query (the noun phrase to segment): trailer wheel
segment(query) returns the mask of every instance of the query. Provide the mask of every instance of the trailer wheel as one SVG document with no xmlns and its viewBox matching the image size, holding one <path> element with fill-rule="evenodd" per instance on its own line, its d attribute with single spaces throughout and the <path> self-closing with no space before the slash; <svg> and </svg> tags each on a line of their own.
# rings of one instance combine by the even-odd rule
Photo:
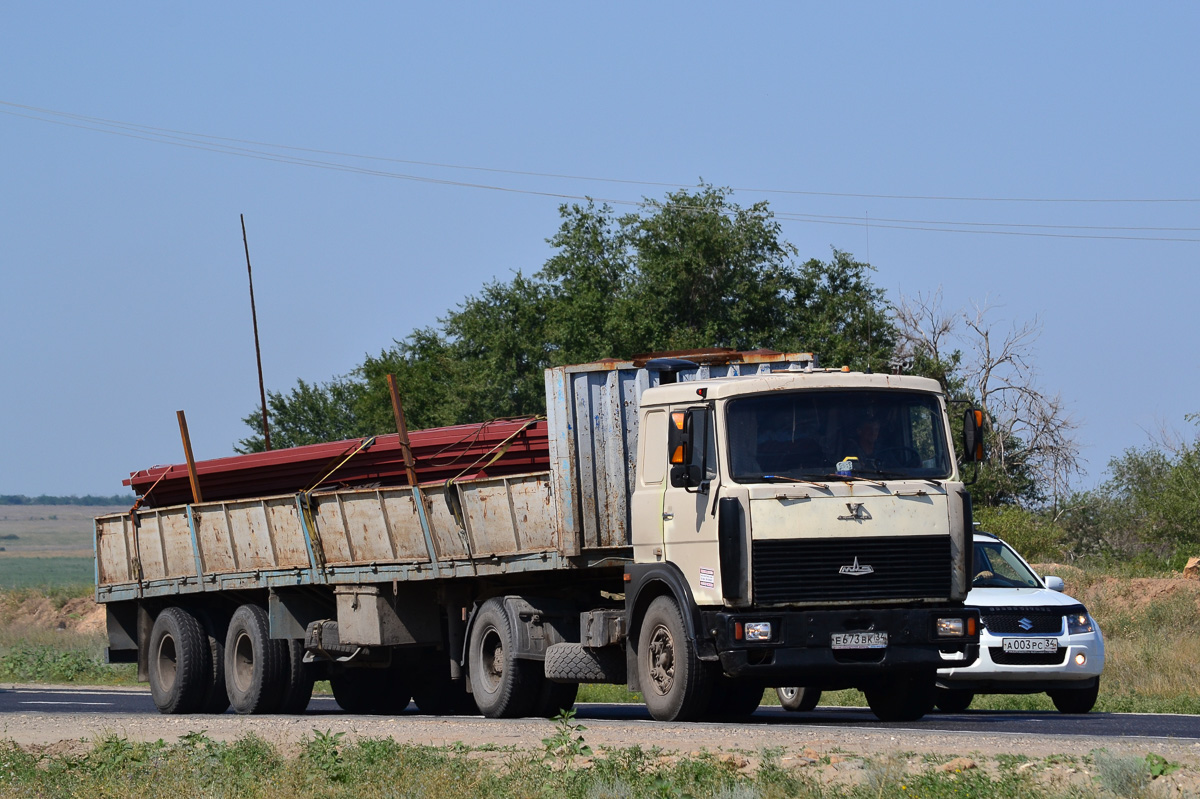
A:
<svg viewBox="0 0 1200 799">
<path fill-rule="evenodd" d="M 933 708 L 935 701 L 935 683 L 933 674 L 916 673 L 903 675 L 881 681 L 874 686 L 864 690 L 868 706 L 880 721 L 914 721 L 921 718 Z"/>
<path fill-rule="evenodd" d="M 285 642 L 288 652 L 288 666 L 279 712 L 286 714 L 302 714 L 310 703 L 315 681 L 315 671 L 313 665 L 303 662 L 305 651 L 302 640 L 290 639 Z"/>
<path fill-rule="evenodd" d="M 330 675 L 331 690 L 338 705 L 348 713 L 360 714 L 395 715 L 405 711 L 411 699 L 408 684 L 399 668 L 393 666 L 385 669 L 357 668 L 343 669 Z"/>
<path fill-rule="evenodd" d="M 225 642 L 225 668 L 227 693 L 234 710 L 240 714 L 261 714 L 277 711 L 283 696 L 284 682 L 288 673 L 288 653 L 286 642 L 269 638 L 269 621 L 266 611 L 259 606 L 247 604 L 239 607 L 231 619 Z"/>
<path fill-rule="evenodd" d="M 226 629 L 208 609 L 198 609 L 195 614 L 205 634 L 210 655 L 210 678 L 206 687 L 204 700 L 199 711 L 208 714 L 223 714 L 230 706 L 226 685 L 224 661 Z"/>
<path fill-rule="evenodd" d="M 711 684 L 692 643 L 688 640 L 681 612 L 675 600 L 668 596 L 659 596 L 651 602 L 642 620 L 638 643 L 637 660 L 640 684 L 646 705 L 654 719 L 662 721 L 684 721 L 696 719 L 706 707 Z"/>
<path fill-rule="evenodd" d="M 819 702 L 822 692 L 817 689 L 806 687 L 796 687 L 777 687 L 776 691 L 781 705 L 787 712 L 808 712 L 813 710 Z"/>
<path fill-rule="evenodd" d="M 203 628 L 194 616 L 179 607 L 168 607 L 159 613 L 153 625 L 149 645 L 149 681 L 153 699 L 160 712 L 166 714 L 178 714 L 198 712 L 202 707 L 210 680 L 211 654 Z"/>
<path fill-rule="evenodd" d="M 469 655 L 469 667 L 473 696 L 481 713 L 488 718 L 510 718 L 529 715 L 538 701 L 540 687 L 535 669 L 540 664 L 516 658 L 516 637 L 501 599 L 492 597 L 480 607 L 472 628 Z"/>
</svg>

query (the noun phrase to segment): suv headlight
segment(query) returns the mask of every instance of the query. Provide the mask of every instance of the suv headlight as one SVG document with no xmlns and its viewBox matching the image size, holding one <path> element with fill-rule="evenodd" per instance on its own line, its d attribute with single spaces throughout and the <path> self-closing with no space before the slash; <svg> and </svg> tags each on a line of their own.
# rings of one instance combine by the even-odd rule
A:
<svg viewBox="0 0 1200 799">
<path fill-rule="evenodd" d="M 1067 616 L 1067 626 L 1069 634 L 1076 634 L 1089 633 L 1095 631 L 1095 624 L 1088 613 L 1083 612 L 1079 613 L 1074 613 Z"/>
</svg>

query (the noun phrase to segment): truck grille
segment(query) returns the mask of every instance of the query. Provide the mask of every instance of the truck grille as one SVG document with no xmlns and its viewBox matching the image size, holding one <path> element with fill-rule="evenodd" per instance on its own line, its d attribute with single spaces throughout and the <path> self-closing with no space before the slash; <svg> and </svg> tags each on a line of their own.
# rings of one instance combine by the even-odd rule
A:
<svg viewBox="0 0 1200 799">
<path fill-rule="evenodd" d="M 950 597 L 951 584 L 950 539 L 946 536 L 843 539 L 760 540 L 752 543 L 754 594 L 757 603 L 794 603 Z"/>
</svg>

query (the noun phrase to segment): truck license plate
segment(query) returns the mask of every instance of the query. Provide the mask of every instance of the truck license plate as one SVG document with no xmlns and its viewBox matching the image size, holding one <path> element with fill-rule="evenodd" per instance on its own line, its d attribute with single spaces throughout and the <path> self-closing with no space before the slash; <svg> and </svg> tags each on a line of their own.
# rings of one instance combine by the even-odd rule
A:
<svg viewBox="0 0 1200 799">
<path fill-rule="evenodd" d="M 833 649 L 872 649 L 887 648 L 888 636 L 887 632 L 849 632 L 847 633 L 832 633 L 831 644 Z"/>
<path fill-rule="evenodd" d="M 1054 638 L 1002 638 L 1002 645 L 1003 651 L 1009 653 L 1057 653 L 1059 641 Z"/>
</svg>

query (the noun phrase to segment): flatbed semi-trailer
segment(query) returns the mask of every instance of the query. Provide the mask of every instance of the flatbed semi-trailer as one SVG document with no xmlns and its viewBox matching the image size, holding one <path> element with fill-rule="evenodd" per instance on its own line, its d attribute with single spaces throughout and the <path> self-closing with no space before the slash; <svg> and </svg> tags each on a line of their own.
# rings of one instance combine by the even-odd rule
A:
<svg viewBox="0 0 1200 799">
<path fill-rule="evenodd" d="M 351 712 L 399 712 L 413 699 L 421 712 L 479 711 L 489 716 L 551 715 L 572 704 L 580 682 L 616 682 L 641 691 L 655 719 L 726 717 L 752 713 L 765 686 L 859 687 L 880 718 L 917 718 L 930 708 L 935 670 L 977 657 L 977 613 L 961 607 L 969 582 L 970 505 L 953 455 L 945 400 L 935 380 L 816 369 L 809 355 L 722 352 L 636 363 L 611 361 L 546 370 L 549 470 L 424 484 L 360 486 L 140 509 L 96 519 L 97 599 L 107 607 L 110 659 L 135 662 L 162 712 L 294 712 L 306 705 L 314 679 L 329 678 L 338 703 Z M 968 413 L 966 459 L 981 457 L 973 415 Z"/>
</svg>

